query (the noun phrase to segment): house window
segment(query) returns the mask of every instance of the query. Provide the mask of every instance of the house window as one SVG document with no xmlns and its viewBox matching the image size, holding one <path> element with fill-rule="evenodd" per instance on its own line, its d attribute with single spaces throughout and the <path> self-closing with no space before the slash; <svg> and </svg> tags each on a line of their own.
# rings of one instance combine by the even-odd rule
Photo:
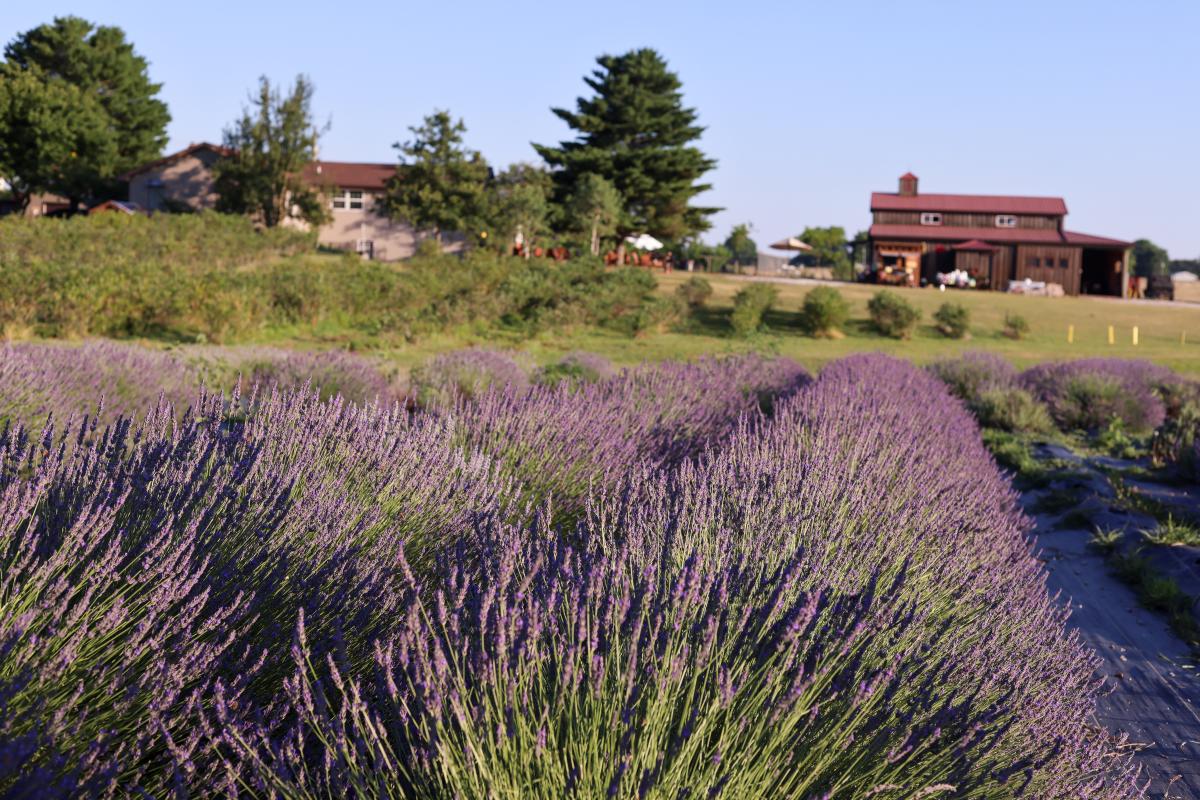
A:
<svg viewBox="0 0 1200 800">
<path fill-rule="evenodd" d="M 1017 227 L 1017 217 L 1013 215 L 997 215 L 995 218 L 995 226 L 999 228 L 1013 228 Z"/>
<path fill-rule="evenodd" d="M 942 214 L 938 212 L 923 212 L 920 217 L 920 223 L 923 225 L 942 225 Z"/>
<path fill-rule="evenodd" d="M 336 190 L 332 196 L 332 208 L 341 210 L 348 209 L 362 209 L 364 205 L 363 191 L 359 190 Z"/>
</svg>

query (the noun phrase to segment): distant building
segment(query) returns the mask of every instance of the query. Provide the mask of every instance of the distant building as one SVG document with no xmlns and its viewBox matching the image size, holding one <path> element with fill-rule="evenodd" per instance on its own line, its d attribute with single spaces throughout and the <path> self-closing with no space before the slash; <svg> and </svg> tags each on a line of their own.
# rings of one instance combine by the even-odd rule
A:
<svg viewBox="0 0 1200 800">
<path fill-rule="evenodd" d="M 397 260 L 414 255 L 419 237 L 410 225 L 386 218 L 377 210 L 388 181 L 397 173 L 395 164 L 316 161 L 306 167 L 302 178 L 323 192 L 329 204 L 332 221 L 318 229 L 318 242 L 327 247 L 360 253 L 365 257 L 383 260 Z M 129 201 L 148 211 L 201 210 L 215 207 L 217 198 L 213 166 L 231 152 L 226 148 L 208 143 L 199 143 L 134 170 L 123 176 L 129 183 Z"/>
<path fill-rule="evenodd" d="M 883 280 L 898 283 L 936 282 L 938 274 L 961 270 L 969 274 L 977 287 L 1006 290 L 1010 281 L 1030 280 L 1060 285 L 1067 295 L 1090 294 L 1129 296 L 1129 242 L 1064 230 L 1067 207 L 1062 198 L 918 193 L 918 178 L 909 172 L 899 179 L 898 193 L 876 192 L 871 195 L 872 224 L 869 230 L 868 266 Z"/>
<path fill-rule="evenodd" d="M 166 211 L 197 211 L 214 208 L 218 199 L 214 186 L 213 165 L 231 152 L 227 148 L 207 143 L 199 143 L 135 169 L 122 176 L 129 184 L 128 200 L 149 212 Z"/>
</svg>

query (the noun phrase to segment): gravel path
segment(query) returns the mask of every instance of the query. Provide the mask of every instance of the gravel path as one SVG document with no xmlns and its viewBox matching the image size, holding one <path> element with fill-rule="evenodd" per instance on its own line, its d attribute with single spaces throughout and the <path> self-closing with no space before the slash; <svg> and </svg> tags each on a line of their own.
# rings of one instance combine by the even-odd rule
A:
<svg viewBox="0 0 1200 800">
<path fill-rule="evenodd" d="M 1037 521 L 1036 540 L 1049 573 L 1048 585 L 1071 609 L 1070 623 L 1094 649 L 1102 662 L 1100 670 L 1111 693 L 1099 701 L 1098 720 L 1112 732 L 1127 735 L 1150 786 L 1149 797 L 1200 799 L 1200 670 L 1190 649 L 1170 628 L 1164 616 L 1141 607 L 1133 590 L 1113 576 L 1102 555 L 1088 546 L 1091 530 L 1060 526 L 1061 515 L 1033 514 Z M 1088 476 L 1070 483 L 1079 493 L 1080 504 L 1102 505 L 1103 527 L 1125 527 L 1132 531 L 1147 524 L 1131 515 L 1114 525 L 1121 513 L 1105 506 L 1105 481 L 1089 464 L 1072 456 Z M 1193 548 L 1155 548 L 1174 561 L 1182 572 L 1181 586 L 1200 581 L 1200 565 Z M 1042 492 L 1032 490 L 1023 497 L 1027 510 L 1035 505 Z"/>
</svg>

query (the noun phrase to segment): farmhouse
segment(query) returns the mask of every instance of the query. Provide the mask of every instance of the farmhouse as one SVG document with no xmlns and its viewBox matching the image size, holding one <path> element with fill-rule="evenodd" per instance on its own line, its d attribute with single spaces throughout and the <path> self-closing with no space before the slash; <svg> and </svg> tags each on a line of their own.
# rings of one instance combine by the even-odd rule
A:
<svg viewBox="0 0 1200 800">
<path fill-rule="evenodd" d="M 869 230 L 868 262 L 882 282 L 903 283 L 936 282 L 937 276 L 959 270 L 971 277 L 976 287 L 1006 290 L 1010 281 L 1033 281 L 1060 285 L 1066 295 L 1090 294 L 1129 296 L 1129 242 L 1064 230 L 1067 207 L 1062 198 L 918 193 L 918 178 L 909 172 L 899 179 L 899 192 L 874 192 L 871 197 L 872 224 Z"/>
<path fill-rule="evenodd" d="M 308 165 L 303 174 L 305 180 L 322 191 L 329 204 L 332 220 L 318 230 L 318 243 L 329 248 L 358 252 L 365 257 L 383 260 L 396 260 L 411 256 L 419 239 L 411 226 L 388 218 L 378 212 L 377 204 L 385 191 L 387 181 L 397 172 L 394 164 L 316 161 Z M 230 152 L 226 148 L 208 143 L 199 143 L 138 168 L 122 176 L 128 181 L 130 202 L 147 211 L 196 211 L 215 208 L 217 198 L 213 166 Z"/>
</svg>

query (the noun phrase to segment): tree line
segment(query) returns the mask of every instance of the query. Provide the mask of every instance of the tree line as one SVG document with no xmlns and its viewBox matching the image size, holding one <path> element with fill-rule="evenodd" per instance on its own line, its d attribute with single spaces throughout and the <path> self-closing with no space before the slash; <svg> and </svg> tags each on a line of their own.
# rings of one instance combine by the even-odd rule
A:
<svg viewBox="0 0 1200 800">
<path fill-rule="evenodd" d="M 465 237 L 468 245 L 508 249 L 516 241 L 523 252 L 568 241 L 593 254 L 622 245 L 626 237 L 645 232 L 665 242 L 696 246 L 717 208 L 695 204 L 695 197 L 712 187 L 702 179 L 716 164 L 695 145 L 703 132 L 696 110 L 685 106 L 680 79 L 656 50 L 644 48 L 597 58 L 595 70 L 583 79 L 592 92 L 577 99 L 573 109 L 551 109 L 571 129 L 571 138 L 555 144 L 534 144 L 539 163 L 520 163 L 497 169 L 464 142 L 465 124 L 446 110 L 435 110 L 396 145 L 398 169 L 380 205 L 383 214 L 406 221 L 438 242 L 448 234 Z M 8 182 L 12 201 L 21 209 L 34 193 L 52 193 L 66 197 L 73 209 L 123 194 L 121 175 L 162 155 L 170 114 L 145 58 L 139 55 L 120 28 L 95 24 L 77 17 L 61 17 L 17 36 L 6 47 L 0 69 L 0 174 Z M 321 188 L 303 181 L 304 168 L 316 159 L 318 140 L 328 130 L 316 124 L 312 108 L 314 86 L 302 75 L 290 87 L 275 86 L 264 76 L 239 117 L 225 129 L 223 141 L 230 152 L 215 168 L 220 211 L 249 214 L 268 228 L 294 218 L 318 225 L 328 219 L 328 201 Z"/>
</svg>

